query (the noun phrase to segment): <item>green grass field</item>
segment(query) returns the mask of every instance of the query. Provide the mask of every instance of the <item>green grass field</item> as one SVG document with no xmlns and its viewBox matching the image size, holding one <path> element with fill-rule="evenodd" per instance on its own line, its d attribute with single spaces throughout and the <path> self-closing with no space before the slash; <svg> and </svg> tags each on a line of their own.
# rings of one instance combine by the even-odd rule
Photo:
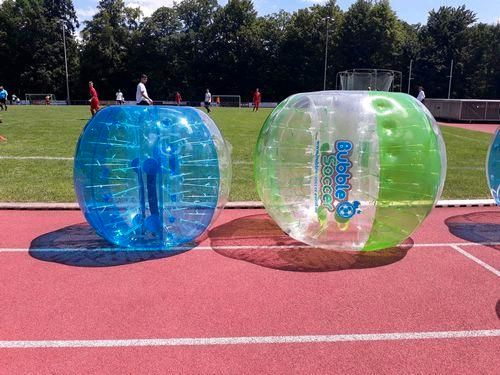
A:
<svg viewBox="0 0 500 375">
<path fill-rule="evenodd" d="M 84 106 L 59 107 L 29 106 L 10 106 L 8 112 L 1 112 L 0 134 L 8 138 L 7 142 L 0 143 L 0 201 L 74 202 L 75 198 L 72 181 L 72 159 L 77 139 L 83 127 L 89 118 L 88 108 Z M 447 127 L 442 128 L 446 144 L 448 160 L 448 170 L 443 199 L 474 198 L 489 198 L 485 175 L 485 159 L 491 136 L 483 133 Z M 249 109 L 241 109 L 217 108 L 212 113 L 212 117 L 233 147 L 233 177 L 231 193 L 231 200 L 259 200 L 253 178 L 252 156 L 259 131 L 270 110 L 264 109 L 255 114 Z M 47 157 L 68 158 L 68 160 L 47 159 Z M 38 160 L 32 157 L 43 157 Z"/>
</svg>

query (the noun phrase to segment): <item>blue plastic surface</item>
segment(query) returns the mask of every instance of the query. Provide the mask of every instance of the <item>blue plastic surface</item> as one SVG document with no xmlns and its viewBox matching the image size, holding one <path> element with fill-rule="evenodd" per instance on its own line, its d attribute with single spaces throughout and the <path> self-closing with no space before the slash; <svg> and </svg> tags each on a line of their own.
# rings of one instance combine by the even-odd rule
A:
<svg viewBox="0 0 500 375">
<path fill-rule="evenodd" d="M 500 205 L 500 127 L 497 129 L 488 152 L 487 161 L 487 174 L 489 187 L 495 201 L 497 205 Z"/>
<path fill-rule="evenodd" d="M 220 181 L 230 175 L 222 169 L 230 167 L 229 150 L 216 126 L 209 117 L 194 108 L 187 107 L 111 106 L 100 111 L 86 125 L 78 142 L 74 166 L 74 184 L 80 206 L 87 220 L 97 233 L 114 244 L 137 249 L 167 249 L 194 241 L 205 232 L 216 216 L 216 211 L 224 205 L 228 194 L 228 181 Z"/>
</svg>

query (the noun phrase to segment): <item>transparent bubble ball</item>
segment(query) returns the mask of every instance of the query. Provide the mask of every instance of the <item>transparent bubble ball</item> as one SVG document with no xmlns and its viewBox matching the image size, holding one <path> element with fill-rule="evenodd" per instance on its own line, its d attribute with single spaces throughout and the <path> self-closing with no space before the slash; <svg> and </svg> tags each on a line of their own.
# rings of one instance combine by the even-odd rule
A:
<svg viewBox="0 0 500 375">
<path fill-rule="evenodd" d="M 488 153 L 486 166 L 488 182 L 489 187 L 492 195 L 497 205 L 500 205 L 500 127 L 498 127 L 490 145 Z"/>
<path fill-rule="evenodd" d="M 411 96 L 399 93 L 351 91 L 326 91 L 293 95 L 278 105 L 265 122 L 258 140 L 255 155 L 255 174 L 258 192 L 268 212 L 281 228 L 293 238 L 312 246 L 343 251 L 367 251 L 383 249 L 401 244 L 421 224 L 441 195 L 446 173 L 446 151 L 440 131 L 433 117 L 423 105 Z"/>
<path fill-rule="evenodd" d="M 170 249 L 180 245 L 198 241 L 214 221 L 228 200 L 231 175 L 231 164 L 230 147 L 211 118 L 199 110 L 187 107 L 149 106 L 111 106 L 100 111 L 87 123 L 78 141 L 74 164 L 74 185 L 79 204 L 87 220 L 97 233 L 113 244 L 134 249 Z"/>
</svg>

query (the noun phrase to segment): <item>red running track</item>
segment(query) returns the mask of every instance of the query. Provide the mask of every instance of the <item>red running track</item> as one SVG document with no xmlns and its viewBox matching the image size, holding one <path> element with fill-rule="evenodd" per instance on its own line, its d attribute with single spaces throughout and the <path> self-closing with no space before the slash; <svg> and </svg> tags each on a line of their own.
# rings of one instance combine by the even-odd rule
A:
<svg viewBox="0 0 500 375">
<path fill-rule="evenodd" d="M 437 208 L 403 247 L 367 254 L 338 253 L 305 247 L 285 236 L 261 210 L 225 210 L 206 241 L 195 249 L 170 257 L 156 253 L 136 257 L 115 252 L 79 251 L 79 247 L 97 248 L 103 244 L 88 230 L 79 211 L 0 211 L 0 374 L 27 373 L 97 373 L 101 374 L 132 373 L 330 373 L 494 373 L 500 366 L 500 284 L 500 210 L 496 208 Z"/>
<path fill-rule="evenodd" d="M 495 133 L 497 128 L 500 124 L 490 123 L 475 124 L 457 123 L 444 123 L 440 122 L 439 125 L 442 126 L 446 126 L 462 128 L 463 129 L 477 131 L 486 133 L 493 134 Z"/>
</svg>

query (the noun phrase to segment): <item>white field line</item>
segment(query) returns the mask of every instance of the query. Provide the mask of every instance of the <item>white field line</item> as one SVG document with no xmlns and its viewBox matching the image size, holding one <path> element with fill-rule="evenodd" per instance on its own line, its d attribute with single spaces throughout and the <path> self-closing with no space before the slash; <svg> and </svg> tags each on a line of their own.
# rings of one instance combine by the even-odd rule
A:
<svg viewBox="0 0 500 375">
<path fill-rule="evenodd" d="M 201 338 L 135 339 L 93 340 L 51 340 L 29 341 L 0 341 L 0 349 L 58 348 L 86 348 L 109 347 L 140 347 L 163 346 L 206 346 L 229 345 L 260 344 L 285 344 L 308 343 L 327 343 L 350 342 L 378 341 L 416 340 L 439 339 L 458 339 L 467 338 L 500 337 L 500 330 L 471 330 L 467 331 L 410 332 L 367 334 L 314 335 L 300 336 L 257 336 Z"/>
<path fill-rule="evenodd" d="M 496 275 L 498 277 L 500 277 L 500 271 L 476 257 L 464 250 L 458 245 L 453 244 L 455 245 L 450 245 L 452 248 L 469 259 L 473 261 L 482 267 Z"/>
<path fill-rule="evenodd" d="M 52 160 L 58 161 L 56 160 L 63 161 L 72 161 L 75 159 L 72 157 L 63 157 L 43 156 L 0 156 L 0 161 L 1 159 L 12 160 Z M 249 161 L 240 161 L 236 160 L 231 164 L 240 165 L 253 165 L 253 163 Z"/>
<path fill-rule="evenodd" d="M 166 252 L 170 251 L 197 250 L 262 250 L 296 249 L 310 248 L 309 245 L 303 244 L 305 245 L 250 245 L 218 246 L 176 247 L 168 250 L 164 250 Z M 86 248 L 37 248 L 33 249 L 25 248 L 0 248 L 0 253 L 23 252 L 50 252 L 87 251 L 91 252 L 96 251 L 125 251 L 132 252 L 149 251 L 153 252 L 163 250 L 146 249 L 109 248 L 88 249 Z M 454 248 L 460 246 L 496 246 L 500 245 L 500 242 L 483 242 L 479 243 L 427 243 L 413 244 L 412 247 L 422 248 L 443 247 L 450 247 Z"/>
<path fill-rule="evenodd" d="M 61 157 L 41 156 L 0 156 L 0 159 L 15 160 L 66 160 L 71 161 L 75 159 L 72 157 Z"/>
<path fill-rule="evenodd" d="M 15 160 L 55 160 L 72 161 L 75 159 L 72 157 L 65 157 L 43 156 L 0 156 L 0 159 Z M 483 166 L 473 166 L 475 167 L 467 166 L 455 166 L 451 167 L 448 167 L 448 169 L 459 170 L 483 170 L 486 168 Z M 240 165 L 253 165 L 253 162 L 247 161 L 236 160 L 231 164 Z"/>
</svg>

